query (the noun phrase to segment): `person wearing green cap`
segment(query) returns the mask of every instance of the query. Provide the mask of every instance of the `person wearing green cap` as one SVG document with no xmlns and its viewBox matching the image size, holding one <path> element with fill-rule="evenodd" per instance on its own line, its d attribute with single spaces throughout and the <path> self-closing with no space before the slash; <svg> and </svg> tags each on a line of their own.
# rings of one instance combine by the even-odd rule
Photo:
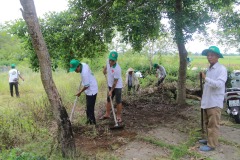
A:
<svg viewBox="0 0 240 160">
<path fill-rule="evenodd" d="M 10 93 L 12 98 L 13 96 L 13 87 L 14 85 L 16 96 L 16 97 L 20 97 L 18 86 L 19 82 L 18 84 L 18 81 L 20 77 L 24 82 L 24 78 L 21 76 L 19 71 L 15 68 L 16 66 L 15 64 L 11 64 L 11 70 L 9 70 L 9 79 Z"/>
<path fill-rule="evenodd" d="M 85 63 L 80 63 L 80 61 L 75 59 L 72 59 L 70 62 L 70 67 L 69 72 L 73 72 L 80 73 L 81 78 L 82 82 L 82 86 L 83 86 L 78 93 L 75 94 L 75 96 L 80 96 L 82 92 L 85 92 L 86 96 L 86 103 L 87 107 L 86 111 L 87 119 L 87 124 L 94 125 L 96 124 L 95 114 L 94 111 L 96 99 L 98 91 L 98 85 L 96 79 L 91 71 L 89 66 Z"/>
<path fill-rule="evenodd" d="M 207 56 L 207 59 L 210 65 L 206 73 L 202 72 L 201 73 L 202 78 L 205 82 L 204 84 L 203 93 L 201 101 L 201 107 L 203 110 L 204 123 L 207 131 L 206 139 L 199 140 L 200 143 L 205 144 L 202 146 L 200 146 L 200 151 L 205 151 L 205 152 L 214 150 L 218 145 L 219 132 L 221 113 L 221 109 L 223 108 L 223 104 L 225 91 L 225 84 L 227 80 L 227 69 L 217 61 L 219 58 L 223 58 L 223 56 L 220 52 L 219 48 L 215 46 L 212 46 L 202 51 L 202 55 Z"/>
<path fill-rule="evenodd" d="M 122 96 L 121 98 L 123 84 L 122 81 L 121 72 L 121 68 L 117 62 L 118 54 L 116 51 L 111 51 L 109 55 L 109 58 L 107 63 L 103 70 L 104 75 L 108 74 L 107 75 L 107 80 L 109 91 L 107 96 L 106 113 L 99 119 L 101 120 L 110 118 L 111 105 L 110 101 L 110 97 L 113 98 L 114 98 L 115 95 L 115 99 L 117 104 L 117 113 L 116 118 L 117 116 L 117 120 L 120 124 L 122 121 L 122 115 L 121 117 L 122 111 Z"/>
<path fill-rule="evenodd" d="M 161 65 L 155 63 L 153 66 L 156 70 L 156 77 L 158 78 L 158 82 L 157 85 L 159 86 L 164 80 L 166 76 L 166 72 L 165 68 Z"/>
</svg>

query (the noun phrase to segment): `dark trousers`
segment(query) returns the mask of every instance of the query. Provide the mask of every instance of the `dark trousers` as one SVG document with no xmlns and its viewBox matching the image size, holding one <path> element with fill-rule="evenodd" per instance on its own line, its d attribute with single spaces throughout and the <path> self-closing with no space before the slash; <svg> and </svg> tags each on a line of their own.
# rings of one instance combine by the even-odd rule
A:
<svg viewBox="0 0 240 160">
<path fill-rule="evenodd" d="M 96 122 L 94 110 L 96 100 L 97 94 L 93 95 L 86 95 L 86 103 L 87 107 L 86 111 L 87 117 L 87 123 L 90 124 L 96 124 Z"/>
<path fill-rule="evenodd" d="M 10 89 L 10 93 L 13 98 L 13 85 L 15 88 L 15 92 L 17 97 L 19 97 L 18 83 L 19 82 L 11 82 L 9 83 Z"/>
<path fill-rule="evenodd" d="M 166 76 L 164 77 L 159 79 L 157 85 L 159 86 L 164 80 Z"/>
</svg>

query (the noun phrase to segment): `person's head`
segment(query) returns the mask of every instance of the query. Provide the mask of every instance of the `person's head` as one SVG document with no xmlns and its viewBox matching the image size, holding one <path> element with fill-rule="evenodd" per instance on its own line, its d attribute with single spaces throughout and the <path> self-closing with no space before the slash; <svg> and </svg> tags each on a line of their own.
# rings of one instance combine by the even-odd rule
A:
<svg viewBox="0 0 240 160">
<path fill-rule="evenodd" d="M 16 67 L 16 65 L 15 64 L 11 64 L 11 67 L 12 69 Z"/>
<path fill-rule="evenodd" d="M 159 68 L 159 65 L 155 63 L 154 65 L 153 63 L 153 66 L 155 69 Z"/>
<path fill-rule="evenodd" d="M 118 53 L 115 51 L 111 51 L 109 55 L 109 63 L 111 67 L 115 64 L 116 64 L 116 62 L 118 57 Z"/>
<path fill-rule="evenodd" d="M 132 74 L 134 71 L 134 69 L 132 68 L 130 68 L 127 70 L 128 74 L 132 75 Z"/>
<path fill-rule="evenodd" d="M 223 56 L 220 52 L 219 48 L 215 46 L 211 46 L 211 47 L 208 48 L 210 49 L 206 49 L 202 51 L 202 55 L 207 56 L 208 62 L 209 62 L 211 66 L 218 62 L 219 57 L 220 58 L 223 58 Z"/>
<path fill-rule="evenodd" d="M 80 66 L 80 61 L 78 60 L 72 59 L 70 62 L 70 67 L 69 72 L 73 72 L 74 71 L 78 73 L 79 73 L 81 69 Z"/>
</svg>

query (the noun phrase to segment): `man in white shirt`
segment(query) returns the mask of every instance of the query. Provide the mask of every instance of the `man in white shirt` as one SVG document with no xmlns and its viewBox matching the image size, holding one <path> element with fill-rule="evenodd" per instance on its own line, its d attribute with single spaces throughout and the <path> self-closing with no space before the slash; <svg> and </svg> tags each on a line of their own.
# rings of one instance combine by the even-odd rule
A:
<svg viewBox="0 0 240 160">
<path fill-rule="evenodd" d="M 206 49 L 202 51 L 202 55 L 207 56 L 208 61 L 210 65 L 206 73 L 206 76 L 202 71 L 202 77 L 205 82 L 203 92 L 201 103 L 201 107 L 203 110 L 204 121 L 207 131 L 207 140 L 202 140 L 198 141 L 206 145 L 200 147 L 200 151 L 209 151 L 213 150 L 218 146 L 219 128 L 220 127 L 221 109 L 223 108 L 223 104 L 225 91 L 225 84 L 227 80 L 227 69 L 217 61 L 219 58 L 223 58 L 222 54 L 220 52 L 219 48 L 215 46 L 212 46 L 208 48 L 210 49 Z"/>
<path fill-rule="evenodd" d="M 113 51 L 109 53 L 109 59 L 106 66 L 104 67 L 103 72 L 106 76 L 107 73 L 107 77 L 109 92 L 107 98 L 106 111 L 105 115 L 103 115 L 99 120 L 111 118 L 110 117 L 111 105 L 109 97 L 114 98 L 114 95 L 117 105 L 117 119 L 118 123 L 121 123 L 122 121 L 122 115 L 121 117 L 122 109 L 122 96 L 121 98 L 123 84 L 122 81 L 121 72 L 121 68 L 117 62 L 118 54 L 117 52 Z"/>
<path fill-rule="evenodd" d="M 95 115 L 94 110 L 96 99 L 98 91 L 98 87 L 96 79 L 93 74 L 88 65 L 84 63 L 80 63 L 80 61 L 78 60 L 72 59 L 70 62 L 70 70 L 68 71 L 72 72 L 75 71 L 76 73 L 80 73 L 83 88 L 77 93 L 76 94 L 75 96 L 80 96 L 82 92 L 85 92 L 86 96 L 86 102 L 87 108 L 86 112 L 87 118 L 87 124 L 95 125 L 96 123 Z"/>
<path fill-rule="evenodd" d="M 156 70 L 156 76 L 158 79 L 158 83 L 157 84 L 158 86 L 162 83 L 166 76 L 166 71 L 164 67 L 162 65 L 154 64 L 153 66 Z"/>
<path fill-rule="evenodd" d="M 17 97 L 20 97 L 19 92 L 18 85 L 18 81 L 20 77 L 24 82 L 24 78 L 21 76 L 19 71 L 15 68 L 16 66 L 15 64 L 11 64 L 11 70 L 9 70 L 9 79 L 10 93 L 12 98 L 13 96 L 13 85 L 15 88 L 15 92 Z"/>
</svg>

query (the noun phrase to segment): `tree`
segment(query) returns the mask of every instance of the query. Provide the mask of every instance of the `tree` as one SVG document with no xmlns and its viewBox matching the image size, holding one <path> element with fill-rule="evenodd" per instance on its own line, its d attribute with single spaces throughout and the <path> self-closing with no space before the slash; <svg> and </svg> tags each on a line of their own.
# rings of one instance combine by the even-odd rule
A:
<svg viewBox="0 0 240 160">
<path fill-rule="evenodd" d="M 0 26 L 0 59 L 1 63 L 0 65 L 4 64 L 7 65 L 10 63 L 13 63 L 15 61 L 23 60 L 23 59 L 25 56 L 23 51 L 21 47 L 21 44 L 17 36 L 11 35 L 9 34 L 5 28 Z M 9 62 L 10 61 L 12 62 Z"/>
<path fill-rule="evenodd" d="M 33 0 L 20 0 L 20 2 L 23 8 L 21 11 L 24 19 L 26 22 L 28 28 L 28 32 L 31 38 L 32 44 L 33 46 L 39 61 L 40 70 L 41 74 L 41 79 L 51 105 L 53 107 L 53 111 L 55 119 L 56 120 L 58 125 L 59 135 L 58 135 L 63 157 L 70 157 L 75 154 L 75 143 L 72 130 L 71 124 L 69 120 L 68 115 L 64 106 L 63 105 L 62 101 L 55 84 L 52 77 L 51 64 L 49 53 L 41 32 Z"/>
<path fill-rule="evenodd" d="M 239 29 L 240 21 L 240 17 L 239 2 L 236 2 L 229 6 L 224 7 L 218 15 L 218 24 L 221 28 L 222 29 L 217 31 L 217 35 L 219 40 L 219 43 L 228 47 L 228 49 L 236 48 L 238 53 L 240 53 L 240 43 L 239 45 L 240 37 L 240 27 Z M 220 37 L 222 38 L 219 38 Z"/>
</svg>

